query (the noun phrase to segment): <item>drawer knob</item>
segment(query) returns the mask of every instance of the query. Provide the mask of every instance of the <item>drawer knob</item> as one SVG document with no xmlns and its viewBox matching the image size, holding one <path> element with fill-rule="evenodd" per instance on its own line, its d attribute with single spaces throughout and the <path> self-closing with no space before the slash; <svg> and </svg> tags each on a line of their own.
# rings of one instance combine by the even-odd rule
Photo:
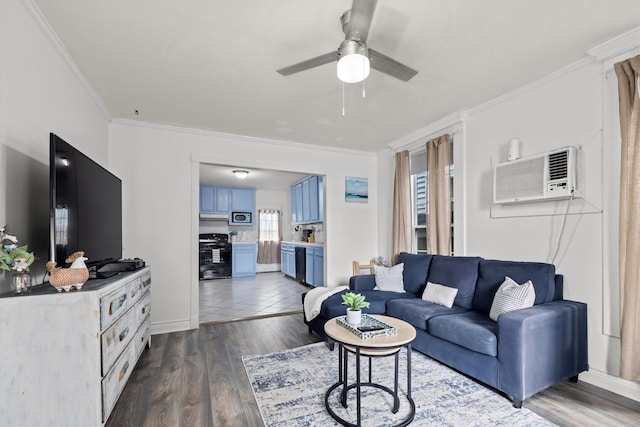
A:
<svg viewBox="0 0 640 427">
<path fill-rule="evenodd" d="M 123 367 L 119 374 L 119 381 L 122 381 L 129 367 L 129 361 L 127 361 Z"/>
<path fill-rule="evenodd" d="M 109 315 L 113 315 L 120 307 L 122 307 L 127 297 L 127 293 L 123 294 L 119 297 L 111 302 L 109 308 Z"/>
</svg>

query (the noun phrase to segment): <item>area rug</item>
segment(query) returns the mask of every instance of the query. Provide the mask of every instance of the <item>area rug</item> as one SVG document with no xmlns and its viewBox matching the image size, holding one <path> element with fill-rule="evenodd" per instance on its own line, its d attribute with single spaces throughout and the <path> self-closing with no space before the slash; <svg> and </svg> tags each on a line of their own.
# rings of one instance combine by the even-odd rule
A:
<svg viewBox="0 0 640 427">
<path fill-rule="evenodd" d="M 338 380 L 338 350 L 331 352 L 323 342 L 265 355 L 243 357 L 243 362 L 265 425 L 269 427 L 294 426 L 330 426 L 339 425 L 330 416 L 325 407 L 325 391 Z M 414 350 L 412 356 L 412 395 L 416 408 L 413 426 L 493 426 L 526 427 L 555 425 L 525 408 L 516 410 L 508 399 Z M 402 394 L 398 414 L 391 414 L 392 400 L 388 394 L 370 386 L 362 389 L 362 426 L 390 426 L 406 418 L 411 407 L 406 399 L 406 350 L 400 353 L 400 389 Z M 393 388 L 393 357 L 373 359 L 373 381 Z M 348 408 L 344 409 L 338 401 L 340 393 L 335 391 L 330 395 L 330 403 L 338 415 L 352 423 L 356 421 L 356 401 L 354 392 L 349 393 Z M 368 374 L 368 363 L 362 363 L 363 381 Z M 349 380 L 355 380 L 355 366 L 349 367 Z M 349 357 L 350 365 L 355 357 Z"/>
</svg>

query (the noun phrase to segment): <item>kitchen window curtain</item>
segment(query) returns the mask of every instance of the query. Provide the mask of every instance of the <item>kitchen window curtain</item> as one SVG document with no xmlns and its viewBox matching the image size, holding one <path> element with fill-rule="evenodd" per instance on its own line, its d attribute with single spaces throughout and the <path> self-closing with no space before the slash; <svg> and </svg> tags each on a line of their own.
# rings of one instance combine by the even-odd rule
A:
<svg viewBox="0 0 640 427">
<path fill-rule="evenodd" d="M 640 237 L 640 167 L 640 96 L 640 55 L 615 64 L 614 68 L 618 79 L 619 99 L 619 110 L 621 130 L 621 162 L 619 218 L 619 270 L 620 292 L 620 322 L 621 352 L 620 377 L 634 381 L 640 381 L 640 307 Z"/>
<path fill-rule="evenodd" d="M 280 215 L 280 211 L 276 210 L 260 210 L 258 216 L 259 220 L 258 225 L 258 241 L 257 264 L 271 264 L 280 263 Z"/>
<path fill-rule="evenodd" d="M 395 154 L 395 171 L 392 220 L 392 246 L 394 260 L 396 259 L 400 252 L 412 252 L 412 221 L 410 167 L 410 161 L 409 152 L 406 150 Z"/>
<path fill-rule="evenodd" d="M 427 232 L 427 251 L 432 254 L 451 255 L 451 192 L 450 183 L 451 147 L 449 135 L 445 134 L 426 143 L 427 159 L 428 193 Z"/>
</svg>

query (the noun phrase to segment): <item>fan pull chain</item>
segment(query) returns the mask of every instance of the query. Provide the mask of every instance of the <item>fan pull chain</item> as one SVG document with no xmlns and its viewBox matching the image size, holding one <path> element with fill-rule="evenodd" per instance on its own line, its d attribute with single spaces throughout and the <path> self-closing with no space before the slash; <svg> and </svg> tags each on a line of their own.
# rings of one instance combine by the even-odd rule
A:
<svg viewBox="0 0 640 427">
<path fill-rule="evenodd" d="M 365 63 L 364 58 L 362 62 L 363 68 L 363 72 L 362 89 L 362 98 L 365 98 L 365 81 L 366 79 L 364 78 L 365 72 Z"/>
<path fill-rule="evenodd" d="M 345 99 L 344 95 L 345 89 L 344 91 L 345 85 L 343 81 L 342 83 L 342 115 L 344 118 L 345 114 Z"/>
</svg>

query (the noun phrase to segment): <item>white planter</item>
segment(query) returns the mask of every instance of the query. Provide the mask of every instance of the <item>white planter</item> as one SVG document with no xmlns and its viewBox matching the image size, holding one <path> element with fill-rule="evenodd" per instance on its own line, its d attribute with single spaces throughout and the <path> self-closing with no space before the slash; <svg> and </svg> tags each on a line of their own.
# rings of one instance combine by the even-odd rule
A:
<svg viewBox="0 0 640 427">
<path fill-rule="evenodd" d="M 350 324 L 355 325 L 359 325 L 361 322 L 361 314 L 362 314 L 361 310 L 354 311 L 350 309 L 347 309 L 347 322 Z"/>
</svg>

